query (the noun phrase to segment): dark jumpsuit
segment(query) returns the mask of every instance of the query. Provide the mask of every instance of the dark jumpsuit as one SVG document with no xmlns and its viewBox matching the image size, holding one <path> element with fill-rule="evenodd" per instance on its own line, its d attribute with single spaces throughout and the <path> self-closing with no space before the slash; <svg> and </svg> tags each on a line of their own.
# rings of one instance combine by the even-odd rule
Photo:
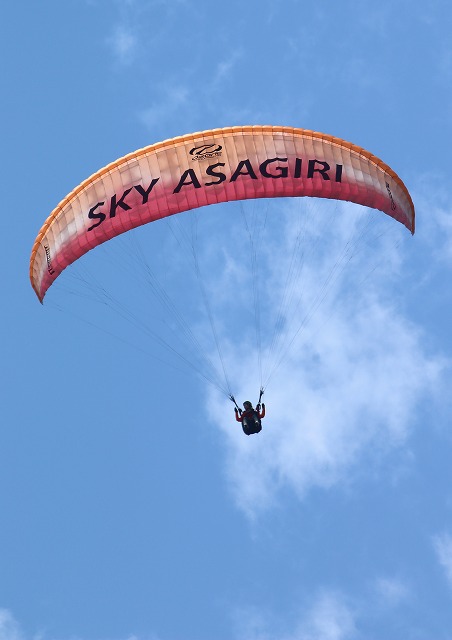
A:
<svg viewBox="0 0 452 640">
<path fill-rule="evenodd" d="M 241 422 L 243 431 L 247 435 L 255 434 L 260 432 L 262 428 L 261 419 L 265 417 L 265 404 L 262 404 L 262 411 L 260 411 L 260 405 L 258 404 L 255 409 L 250 409 L 243 411 L 240 415 L 236 408 L 235 413 L 236 421 Z"/>
</svg>

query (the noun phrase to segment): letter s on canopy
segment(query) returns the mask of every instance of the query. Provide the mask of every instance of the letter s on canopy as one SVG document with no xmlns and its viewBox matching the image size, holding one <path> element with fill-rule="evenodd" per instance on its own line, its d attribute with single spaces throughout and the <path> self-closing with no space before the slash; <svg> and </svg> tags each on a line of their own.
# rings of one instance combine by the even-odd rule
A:
<svg viewBox="0 0 452 640">
<path fill-rule="evenodd" d="M 385 164 L 375 156 L 361 148 L 336 137 L 302 129 L 273 126 L 246 126 L 217 129 L 185 135 L 151 145 L 128 155 L 105 167 L 83 182 L 62 201 L 46 220 L 37 237 L 32 250 L 30 265 L 30 277 L 33 288 L 41 302 L 52 283 L 65 268 L 94 247 L 135 227 L 190 209 L 221 202 L 254 198 L 314 196 L 349 201 L 380 210 L 402 223 L 414 234 L 415 214 L 411 198 L 401 179 Z M 217 181 L 208 180 L 210 165 L 219 166 L 226 179 Z M 196 180 L 187 181 L 175 192 L 183 174 L 188 171 Z M 249 170 L 239 172 L 236 180 L 229 180 L 245 163 Z M 272 167 L 272 172 L 260 168 Z"/>
</svg>

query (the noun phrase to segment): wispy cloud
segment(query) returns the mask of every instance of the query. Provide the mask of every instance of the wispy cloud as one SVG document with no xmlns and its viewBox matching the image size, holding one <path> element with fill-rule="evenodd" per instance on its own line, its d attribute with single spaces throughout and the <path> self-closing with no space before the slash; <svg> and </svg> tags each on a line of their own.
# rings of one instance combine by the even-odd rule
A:
<svg viewBox="0 0 452 640">
<path fill-rule="evenodd" d="M 452 588 L 452 536 L 449 532 L 444 532 L 433 537 L 433 545 L 439 562 L 445 573 L 446 578 Z"/>
<path fill-rule="evenodd" d="M 114 23 L 111 29 L 111 35 L 105 39 L 117 61 L 125 65 L 138 59 L 148 60 L 151 50 L 162 52 L 159 48 L 168 36 L 172 33 L 171 24 L 171 17 L 179 11 L 181 6 L 187 5 L 187 0 L 174 0 L 170 3 L 163 0 L 114 0 L 113 7 Z M 143 25 L 148 25 L 144 29 Z"/>
<path fill-rule="evenodd" d="M 112 4 L 112 14 L 114 16 L 114 23 L 111 29 L 110 35 L 106 38 L 106 43 L 112 52 L 115 59 L 122 65 L 129 65 L 134 61 L 140 47 L 140 19 L 151 5 L 148 1 L 137 3 L 136 0 L 115 0 Z"/>
<path fill-rule="evenodd" d="M 23 640 L 23 635 L 19 625 L 9 610 L 5 609 L 0 609 L 0 640 Z"/>
<path fill-rule="evenodd" d="M 210 93 L 215 87 L 229 78 L 233 72 L 234 68 L 243 56 L 243 52 L 239 50 L 235 50 L 229 55 L 217 63 L 215 72 L 206 87 L 206 92 Z"/>
<path fill-rule="evenodd" d="M 295 633 L 290 638 L 290 640 L 342 640 L 348 638 L 352 638 L 355 634 L 355 626 L 354 615 L 351 609 L 343 600 L 341 596 L 333 592 L 325 592 L 317 600 L 308 614 L 305 621 L 304 619 Z"/>
<path fill-rule="evenodd" d="M 115 56 L 122 64 L 126 64 L 132 61 L 134 57 L 138 44 L 137 36 L 135 34 L 132 29 L 124 24 L 116 26 L 112 35 L 107 40 Z"/>
<path fill-rule="evenodd" d="M 178 132 L 180 134 L 188 133 L 191 127 L 199 127 L 197 120 L 198 105 L 202 103 L 205 108 L 211 105 L 215 112 L 215 123 L 221 110 L 218 103 L 218 93 L 224 91 L 224 86 L 228 84 L 235 68 L 242 55 L 240 51 L 235 51 L 228 57 L 218 61 L 210 74 L 203 79 L 202 87 L 198 87 L 193 91 L 193 79 L 189 72 L 180 80 L 173 78 L 159 83 L 154 87 L 155 93 L 155 100 L 147 107 L 138 112 L 138 118 L 148 130 L 154 130 L 157 124 L 167 128 L 170 123 L 179 127 L 183 115 L 186 129 Z M 246 109 L 241 108 L 239 113 L 232 113 L 229 107 L 228 112 L 228 124 L 248 122 L 250 118 L 247 114 Z"/>
<path fill-rule="evenodd" d="M 146 13 L 152 7 L 152 3 L 147 1 L 138 3 L 136 0 L 116 0 L 112 5 L 113 13 L 116 17 L 110 34 L 106 39 L 106 43 L 112 52 L 115 59 L 122 65 L 129 65 L 134 61 L 142 49 L 141 40 L 141 26 L 140 21 Z"/>
<path fill-rule="evenodd" d="M 253 609 L 243 609 L 238 612 L 235 617 L 237 631 L 236 636 L 243 640 L 349 640 L 356 636 L 355 614 L 351 607 L 346 603 L 342 595 L 336 592 L 325 590 L 317 596 L 308 607 L 300 606 L 294 617 L 291 630 L 287 628 L 287 623 L 283 625 L 278 621 L 271 619 L 268 614 L 263 614 Z"/>
<path fill-rule="evenodd" d="M 21 627 L 21 626 L 10 611 L 6 609 L 0 609 L 0 640 L 26 640 L 26 636 Z M 32 635 L 31 640 L 43 640 L 46 638 L 46 634 L 40 633 Z M 145 634 L 146 640 L 159 640 L 159 636 L 152 633 Z M 130 635 L 124 640 L 140 640 L 138 636 L 134 635 Z"/>
<path fill-rule="evenodd" d="M 418 211 L 423 212 L 418 218 L 417 229 L 418 241 L 424 249 L 431 252 L 430 257 L 434 254 L 435 260 L 430 262 L 432 268 L 438 267 L 440 262 L 452 266 L 452 207 L 450 203 L 450 190 L 440 181 L 439 177 L 433 173 L 423 175 L 418 181 L 418 190 L 413 194 Z"/>
<path fill-rule="evenodd" d="M 385 605 L 391 608 L 396 607 L 405 602 L 410 596 L 411 591 L 408 585 L 398 577 L 380 577 L 375 583 L 377 594 Z"/>
</svg>

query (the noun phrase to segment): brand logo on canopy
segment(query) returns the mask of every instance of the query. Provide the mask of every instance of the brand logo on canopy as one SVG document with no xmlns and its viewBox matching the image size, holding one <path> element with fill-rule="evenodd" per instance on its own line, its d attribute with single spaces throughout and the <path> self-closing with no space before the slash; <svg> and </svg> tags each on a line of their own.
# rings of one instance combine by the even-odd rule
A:
<svg viewBox="0 0 452 640">
<path fill-rule="evenodd" d="M 193 161 L 198 161 L 209 158 L 222 156 L 221 155 L 222 146 L 214 143 L 210 144 L 205 144 L 192 148 L 189 152 L 193 157 Z"/>
</svg>

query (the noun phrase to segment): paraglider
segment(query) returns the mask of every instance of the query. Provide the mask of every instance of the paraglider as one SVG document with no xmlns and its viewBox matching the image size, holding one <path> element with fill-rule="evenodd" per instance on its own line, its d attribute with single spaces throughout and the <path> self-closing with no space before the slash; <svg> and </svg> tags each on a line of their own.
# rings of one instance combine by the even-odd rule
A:
<svg viewBox="0 0 452 640">
<path fill-rule="evenodd" d="M 242 404 L 244 408 L 243 412 L 240 408 L 234 407 L 236 421 L 241 423 L 244 433 L 249 436 L 250 435 L 259 433 L 262 429 L 261 421 L 265 416 L 265 404 L 258 403 L 254 410 L 251 401 L 246 401 Z"/>
<path fill-rule="evenodd" d="M 243 410 L 239 407 L 233 395 L 229 395 L 229 399 L 234 403 L 235 418 L 237 422 L 241 423 L 243 431 L 247 436 L 259 433 L 262 429 L 261 420 L 266 416 L 266 410 L 265 403 L 260 403 L 265 390 L 261 387 L 259 398 L 255 408 L 249 400 L 243 402 Z"/>
<path fill-rule="evenodd" d="M 402 181 L 392 169 L 368 151 L 339 138 L 303 129 L 275 126 L 247 126 L 217 129 L 189 134 L 154 144 L 127 155 L 102 169 L 83 182 L 60 202 L 44 223 L 34 243 L 30 261 L 30 281 L 41 304 L 49 288 L 66 268 L 92 249 L 134 228 L 190 210 L 223 202 L 282 197 L 308 197 L 347 201 L 380 210 L 402 224 L 413 234 L 415 229 L 415 211 L 409 192 Z M 243 412 L 236 404 L 236 417 L 247 435 L 261 431 L 261 420 L 265 415 L 265 404 L 260 405 L 261 397 L 255 408 L 247 402 Z M 213 375 L 201 374 L 234 402 L 210 308 L 208 292 L 202 291 L 226 383 L 218 382 L 217 370 Z M 302 317 L 292 335 L 282 345 L 265 384 L 261 381 L 261 395 L 267 383 L 286 355 L 304 322 Z M 256 263 L 256 250 L 252 246 L 251 263 Z M 195 273 L 200 280 L 199 265 L 195 258 Z M 253 303 L 258 308 L 257 286 Z M 190 328 L 182 327 L 192 340 Z M 324 298 L 323 292 L 316 305 Z M 181 320 L 176 316 L 176 327 Z M 260 352 L 260 336 L 257 341 Z"/>
</svg>

